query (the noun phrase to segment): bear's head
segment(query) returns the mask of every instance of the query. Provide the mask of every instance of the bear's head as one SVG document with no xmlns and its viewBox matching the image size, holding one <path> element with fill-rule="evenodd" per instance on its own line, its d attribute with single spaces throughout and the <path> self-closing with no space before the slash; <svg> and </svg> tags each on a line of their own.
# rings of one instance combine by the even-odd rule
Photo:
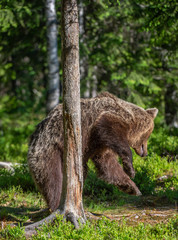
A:
<svg viewBox="0 0 178 240">
<path fill-rule="evenodd" d="M 154 119 L 157 115 L 158 111 L 158 109 L 154 108 L 150 108 L 146 110 L 139 116 L 139 114 L 136 119 L 137 123 L 135 127 L 136 128 L 132 130 L 128 140 L 129 142 L 130 147 L 132 147 L 135 151 L 136 153 L 142 157 L 147 156 L 147 142 L 154 128 Z"/>
</svg>

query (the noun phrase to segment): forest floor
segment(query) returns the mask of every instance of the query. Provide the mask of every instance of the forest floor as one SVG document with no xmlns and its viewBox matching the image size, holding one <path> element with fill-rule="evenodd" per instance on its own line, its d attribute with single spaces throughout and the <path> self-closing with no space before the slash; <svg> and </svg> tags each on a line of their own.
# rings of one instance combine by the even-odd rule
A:
<svg viewBox="0 0 178 240">
<path fill-rule="evenodd" d="M 173 203 L 170 203 L 163 199 L 154 196 L 140 197 L 136 200 L 132 197 L 128 196 L 126 201 L 128 202 L 122 206 L 111 206 L 111 203 L 105 203 L 105 209 L 100 209 L 96 210 L 88 208 L 85 208 L 85 212 L 86 216 L 89 221 L 103 219 L 101 218 L 105 217 L 111 220 L 115 220 L 120 223 L 124 220 L 127 224 L 132 226 L 136 225 L 140 223 L 150 224 L 152 225 L 160 223 L 165 223 L 178 215 L 178 211 L 177 202 Z M 21 206 L 15 207 L 11 207 L 11 202 L 6 202 L 5 204 L 1 204 L 0 209 L 0 231 L 8 225 L 18 225 L 18 223 L 23 223 L 24 226 L 35 222 L 45 217 L 49 214 L 49 211 L 44 209 L 40 210 L 32 207 L 25 207 L 27 201 L 23 200 Z"/>
</svg>

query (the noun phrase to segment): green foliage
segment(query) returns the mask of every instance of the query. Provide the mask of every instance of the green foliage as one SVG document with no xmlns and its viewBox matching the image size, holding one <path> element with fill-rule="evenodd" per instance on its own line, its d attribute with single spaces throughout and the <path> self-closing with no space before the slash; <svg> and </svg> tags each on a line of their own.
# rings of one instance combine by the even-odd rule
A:
<svg viewBox="0 0 178 240">
<path fill-rule="evenodd" d="M 19 215 L 18 214 L 26 209 L 29 210 L 35 210 L 41 208 L 45 206 L 45 204 L 40 194 L 34 191 L 24 191 L 23 187 L 23 183 L 21 186 L 20 184 L 17 186 L 9 186 L 9 188 L 7 189 L 2 189 L 0 195 L 0 202 L 1 206 L 0 217 L 1 219 L 6 218 L 8 218 L 8 216 L 14 214 L 12 213 L 17 214 L 20 220 L 26 220 L 28 219 L 23 219 L 23 215 L 19 217 Z M 24 217 L 26 218 L 25 214 Z"/>
<path fill-rule="evenodd" d="M 152 151 L 156 153 L 161 156 L 167 156 L 168 158 L 168 160 L 176 160 L 178 151 L 178 145 L 177 140 L 178 130 L 173 128 L 174 129 L 170 129 L 165 127 L 159 127 L 157 130 L 157 126 L 150 138 L 149 145 L 150 151 Z"/>
<path fill-rule="evenodd" d="M 20 0 L 22 1 L 6 1 L 2 0 L 0 6 L 0 27 L 1 31 L 0 40 L 0 73 L 1 81 L 0 85 L 3 90 L 1 95 L 9 95 L 16 98 L 18 106 L 18 100 L 25 101 L 26 106 L 34 106 L 34 98 L 38 104 L 39 103 L 42 92 L 45 93 L 42 77 L 39 76 L 39 70 L 43 65 L 43 69 L 45 68 L 46 38 L 42 38 L 45 34 L 45 21 L 43 7 L 43 3 Z M 34 81 L 36 79 L 42 80 L 40 82 Z M 36 90 L 34 91 L 33 86 Z"/>
<path fill-rule="evenodd" d="M 24 240 L 26 239 L 24 235 L 24 229 L 20 227 L 20 225 L 17 227 L 13 228 L 9 226 L 7 230 L 3 231 L 2 235 L 3 239 L 15 239 Z"/>
<path fill-rule="evenodd" d="M 87 74 L 81 81 L 81 94 L 83 95 L 86 90 L 90 92 L 90 97 L 94 88 L 97 91 L 107 90 L 115 94 L 121 98 L 131 101 L 143 107 L 157 106 L 164 122 L 171 125 L 176 113 L 178 87 L 176 83 L 178 78 L 177 69 L 177 6 L 175 0 L 167 2 L 161 0 L 155 1 L 144 1 L 140 0 L 132 1 L 128 0 L 119 2 L 117 1 L 100 0 L 95 2 L 87 1 L 83 1 L 84 19 L 84 34 L 83 39 L 80 44 L 80 56 L 86 58 L 86 62 L 83 66 Z M 1 79 L 0 86 L 1 90 L 0 95 L 6 98 L 7 108 L 12 111 L 24 112 L 26 107 L 38 110 L 45 107 L 45 102 L 47 86 L 46 82 L 47 70 L 47 61 L 46 29 L 44 3 L 39 1 L 35 2 L 21 0 L 19 1 L 6 1 L 2 0 L 0 6 L 0 26 L 1 30 L 0 41 L 0 75 Z M 58 19 L 60 19 L 60 0 L 57 0 L 56 4 L 58 12 Z M 166 114 L 171 114 L 170 121 L 166 119 Z M 59 57 L 61 52 L 60 43 L 59 45 Z M 171 87 L 171 93 L 166 90 Z M 59 27 L 59 38 L 60 36 L 60 25 Z"/>
<path fill-rule="evenodd" d="M 35 189 L 34 183 L 29 172 L 29 170 L 26 163 L 26 165 L 18 166 L 14 166 L 14 171 L 9 171 L 5 169 L 0 169 L 0 188 L 3 189 L 7 189 L 9 188 L 21 186 L 21 187 L 24 191 L 33 190 Z"/>
<path fill-rule="evenodd" d="M 177 199 L 178 195 L 178 185 L 177 166 L 177 162 L 173 161 L 169 163 L 167 158 L 163 158 L 159 156 L 156 154 L 150 154 L 150 156 L 144 159 L 135 156 L 134 161 L 134 166 L 136 170 L 136 175 L 134 180 L 137 185 L 140 189 L 143 194 L 150 194 L 157 194 L 161 193 L 161 195 L 164 191 L 164 195 L 169 198 L 173 201 Z M 164 175 L 168 175 L 169 179 L 164 182 L 162 188 L 158 189 L 156 189 L 158 182 L 159 177 L 164 176 Z M 171 191 L 172 193 L 170 197 L 170 189 L 172 189 Z M 166 181 L 169 181 L 169 184 L 166 184 Z"/>
<path fill-rule="evenodd" d="M 159 108 L 159 114 L 163 117 L 164 121 L 167 114 L 171 114 L 171 121 L 166 120 L 167 124 L 171 124 L 174 120 L 176 114 L 177 98 L 177 56 L 176 48 L 177 44 L 177 31 L 176 10 L 177 6 L 174 0 L 167 3 L 164 1 L 141 1 L 126 1 L 120 2 L 120 5 L 116 7 L 111 0 L 110 4 L 106 4 L 106 2 L 100 1 L 88 3 L 87 7 L 83 9 L 86 11 L 85 24 L 86 31 L 85 38 L 85 51 L 81 52 L 81 56 L 88 56 L 89 67 L 87 80 L 89 81 L 90 89 L 90 93 L 96 83 L 92 79 L 94 75 L 97 80 L 96 91 L 108 90 L 121 98 L 135 103 L 143 107 L 147 107 L 154 106 Z M 82 87 L 82 91 L 84 90 L 85 80 L 81 81 Z M 171 84 L 172 90 L 168 93 L 168 89 Z M 156 22 L 158 27 L 153 27 Z M 147 25 L 152 23 L 152 28 Z M 161 24 L 157 24 L 160 20 Z M 170 100 L 171 104 L 167 104 Z"/>
<path fill-rule="evenodd" d="M 29 113 L 30 109 L 26 110 L 23 108 L 18 112 L 13 113 L 15 110 L 18 103 L 14 99 L 9 97 L 10 96 L 4 96 L 0 104 L 0 146 L 1 144 L 0 153 L 0 161 L 21 162 L 26 162 L 29 138 L 32 133 L 34 130 L 36 124 L 43 118 L 43 113 L 42 115 L 40 114 L 35 116 L 33 113 Z"/>
<path fill-rule="evenodd" d="M 137 226 L 129 226 L 124 223 L 120 224 L 116 221 L 111 221 L 105 218 L 96 222 L 91 223 L 87 221 L 87 222 L 81 229 L 76 230 L 71 223 L 64 221 L 62 216 L 57 216 L 57 218 L 54 225 L 44 226 L 42 230 L 38 231 L 38 235 L 31 238 L 35 240 L 40 239 L 44 240 L 49 239 L 81 239 L 86 240 L 90 239 L 92 240 L 96 239 L 100 240 L 111 239 L 124 239 L 133 240 L 137 239 L 156 240 L 163 239 L 172 240 L 176 240 L 178 232 L 177 227 L 177 223 L 178 219 L 169 220 L 166 224 L 162 223 L 163 224 L 157 224 L 153 226 L 149 225 L 145 225 L 142 223 Z M 23 235 L 23 230 L 19 227 L 12 229 L 9 228 L 9 232 L 4 235 L 10 239 L 25 239 Z"/>
<path fill-rule="evenodd" d="M 145 158 L 141 158 L 134 153 L 134 167 L 136 170 L 136 175 L 134 180 L 137 185 L 140 189 L 142 193 L 148 195 L 152 194 L 157 195 L 164 196 L 173 202 L 178 199 L 178 158 L 177 160 L 178 143 L 175 129 L 161 128 L 155 129 L 150 138 L 148 146 L 148 156 Z M 166 178 L 160 182 L 158 179 L 163 176 L 166 176 Z"/>
<path fill-rule="evenodd" d="M 173 42 L 176 42 L 176 38 L 177 32 L 176 34 L 177 25 L 177 21 L 176 21 L 178 9 L 176 0 L 164 1 L 165 0 L 149 1 L 137 0 L 136 2 L 138 7 L 140 7 L 143 11 L 145 15 L 146 19 L 144 27 L 148 30 L 152 30 L 154 38 L 153 40 L 155 44 L 156 43 L 164 42 L 164 44 L 169 44 L 170 39 L 172 43 Z M 155 29 L 157 34 L 157 38 L 156 39 L 155 33 Z"/>
</svg>

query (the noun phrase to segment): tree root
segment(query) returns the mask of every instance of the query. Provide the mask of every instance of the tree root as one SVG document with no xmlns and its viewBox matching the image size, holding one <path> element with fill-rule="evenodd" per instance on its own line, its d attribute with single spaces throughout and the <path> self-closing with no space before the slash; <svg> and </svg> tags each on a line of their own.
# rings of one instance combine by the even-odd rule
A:
<svg viewBox="0 0 178 240">
<path fill-rule="evenodd" d="M 60 210 L 57 210 L 51 214 L 47 217 L 35 223 L 29 225 L 25 227 L 25 236 L 28 237 L 32 236 L 32 235 L 37 233 L 36 229 L 37 230 L 41 228 L 39 227 L 41 227 L 45 224 L 47 224 L 51 223 L 56 219 L 56 215 L 59 214 L 60 214 Z"/>
<path fill-rule="evenodd" d="M 71 212 L 69 213 L 65 215 L 64 214 L 64 218 L 68 221 L 69 221 L 73 224 L 76 229 L 79 229 L 80 227 L 80 223 L 81 225 L 85 224 L 86 220 L 86 219 L 85 215 L 83 218 L 75 215 L 73 212 Z"/>
<path fill-rule="evenodd" d="M 61 211 L 58 209 L 47 217 L 35 223 L 29 225 L 25 227 L 25 237 L 28 238 L 32 236 L 37 234 L 37 230 L 41 230 L 40 229 L 43 225 L 53 223 L 56 218 L 57 213 L 58 214 L 61 214 Z M 83 224 L 85 223 L 85 219 L 77 216 L 72 212 L 70 212 L 66 214 L 64 212 L 64 219 L 71 222 L 77 230 L 80 226 L 79 224 L 79 220 L 80 218 L 80 223 Z"/>
<path fill-rule="evenodd" d="M 79 230 L 79 225 L 78 220 L 74 214 L 75 213 L 70 212 L 72 213 L 68 213 L 66 216 L 66 220 L 71 222 L 77 230 L 78 228 Z"/>
</svg>

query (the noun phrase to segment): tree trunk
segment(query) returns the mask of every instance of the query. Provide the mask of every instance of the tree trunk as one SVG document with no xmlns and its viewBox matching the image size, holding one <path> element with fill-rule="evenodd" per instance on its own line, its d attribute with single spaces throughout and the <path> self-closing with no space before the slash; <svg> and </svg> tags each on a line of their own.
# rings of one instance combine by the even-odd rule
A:
<svg viewBox="0 0 178 240">
<path fill-rule="evenodd" d="M 47 104 L 47 113 L 53 109 L 59 102 L 59 92 L 60 94 L 59 87 L 59 62 L 58 57 L 57 36 L 57 22 L 55 6 L 55 0 L 46 0 L 46 9 L 47 29 L 47 34 L 48 54 L 48 83 Z"/>
<path fill-rule="evenodd" d="M 178 106 L 178 92 L 176 87 L 177 86 L 172 83 L 168 83 L 166 87 L 165 98 L 165 116 L 166 124 L 172 127 L 178 128 L 178 110 L 177 112 Z"/>
<path fill-rule="evenodd" d="M 79 60 L 79 30 L 78 17 L 77 0 L 62 0 L 62 52 L 63 82 L 63 115 L 64 119 L 63 123 L 64 127 L 64 142 L 63 165 L 63 185 L 62 196 L 60 206 L 61 213 L 65 215 L 67 219 L 71 221 L 78 228 L 78 218 L 81 222 L 85 222 L 85 218 L 82 201 L 83 179 L 82 154 L 81 127 L 81 120 L 80 97 L 80 83 Z"/>
<path fill-rule="evenodd" d="M 96 66 L 94 66 L 93 70 L 92 81 L 90 91 L 91 91 L 90 95 L 93 97 L 96 97 L 97 93 L 97 88 L 98 82 L 97 77 L 98 67 Z"/>
</svg>

